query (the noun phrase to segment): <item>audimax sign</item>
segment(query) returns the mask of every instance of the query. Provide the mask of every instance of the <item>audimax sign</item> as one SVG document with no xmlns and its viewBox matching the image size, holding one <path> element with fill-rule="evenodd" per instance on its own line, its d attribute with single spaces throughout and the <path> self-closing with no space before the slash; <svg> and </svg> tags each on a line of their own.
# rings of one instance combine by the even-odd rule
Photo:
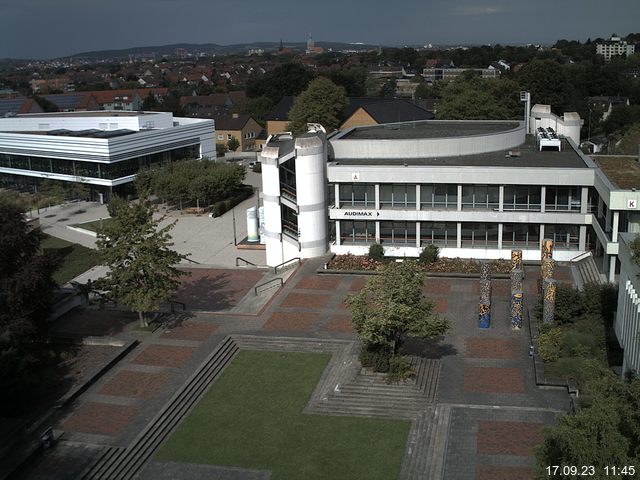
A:
<svg viewBox="0 0 640 480">
<path fill-rule="evenodd" d="M 380 216 L 380 213 L 377 211 L 372 211 L 358 210 L 350 211 L 346 210 L 348 211 L 342 211 L 342 216 L 347 217 L 370 218 L 374 218 Z"/>
</svg>

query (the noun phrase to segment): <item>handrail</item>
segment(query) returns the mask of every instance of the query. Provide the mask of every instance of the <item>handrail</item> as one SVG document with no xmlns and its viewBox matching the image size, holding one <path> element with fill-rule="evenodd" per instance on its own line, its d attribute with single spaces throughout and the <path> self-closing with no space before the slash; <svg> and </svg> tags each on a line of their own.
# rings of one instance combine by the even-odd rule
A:
<svg viewBox="0 0 640 480">
<path fill-rule="evenodd" d="M 577 262 L 584 259 L 589 257 L 593 255 L 592 254 L 591 251 L 586 251 L 570 259 L 570 262 Z"/>
<path fill-rule="evenodd" d="M 186 303 L 173 299 L 168 299 L 169 304 L 170 302 L 171 313 L 175 313 L 174 304 L 182 305 L 182 310 L 185 311 L 186 309 Z"/>
<path fill-rule="evenodd" d="M 283 278 L 277 277 L 255 287 L 254 288 L 254 292 L 257 297 L 258 293 L 258 289 L 265 286 L 275 282 L 279 282 L 279 283 L 278 287 L 282 287 L 284 284 Z M 268 287 L 271 288 L 273 287 Z"/>
<path fill-rule="evenodd" d="M 289 263 L 296 261 L 299 263 L 300 263 L 301 259 L 300 257 L 295 257 L 293 258 L 288 260 L 274 267 L 274 273 L 278 274 L 278 268 L 283 267 Z"/>
<path fill-rule="evenodd" d="M 240 266 L 238 261 L 242 261 L 246 263 L 244 264 L 255 266 L 259 266 L 241 257 L 236 257 L 235 262 L 236 267 Z"/>
<path fill-rule="evenodd" d="M 184 257 L 184 259 L 192 263 L 196 264 L 200 264 L 202 263 L 191 259 L 187 257 Z"/>
</svg>

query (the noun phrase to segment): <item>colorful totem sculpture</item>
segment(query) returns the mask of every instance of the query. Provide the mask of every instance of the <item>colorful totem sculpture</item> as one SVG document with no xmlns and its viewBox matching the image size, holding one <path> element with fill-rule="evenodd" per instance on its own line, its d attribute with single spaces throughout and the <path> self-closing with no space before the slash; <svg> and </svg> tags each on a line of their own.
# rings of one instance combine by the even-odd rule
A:
<svg viewBox="0 0 640 480">
<path fill-rule="evenodd" d="M 541 275 L 543 283 L 543 290 L 544 288 L 544 281 L 552 279 L 555 267 L 555 261 L 550 258 L 543 258 L 541 264 Z"/>
<path fill-rule="evenodd" d="M 480 299 L 478 307 L 479 319 L 479 328 L 490 328 L 491 318 L 491 281 L 480 279 Z"/>
<path fill-rule="evenodd" d="M 522 250 L 512 250 L 511 253 L 511 270 L 522 270 L 522 261 L 523 255 Z"/>
<path fill-rule="evenodd" d="M 489 281 L 491 280 L 491 276 L 490 265 L 488 262 L 482 262 L 480 265 L 480 279 L 483 280 Z"/>
<path fill-rule="evenodd" d="M 523 294 L 521 290 L 517 291 L 512 291 L 511 298 L 511 325 L 513 329 L 518 330 L 522 328 L 523 306 Z"/>
<path fill-rule="evenodd" d="M 556 298 L 557 282 L 550 278 L 544 280 L 543 307 L 543 323 L 548 324 L 553 323 L 555 314 L 555 304 Z"/>
</svg>

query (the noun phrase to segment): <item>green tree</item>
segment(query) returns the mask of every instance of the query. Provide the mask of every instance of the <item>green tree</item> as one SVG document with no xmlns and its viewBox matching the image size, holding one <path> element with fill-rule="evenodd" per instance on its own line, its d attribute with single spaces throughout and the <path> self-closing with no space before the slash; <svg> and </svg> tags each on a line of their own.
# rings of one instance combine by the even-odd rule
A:
<svg viewBox="0 0 640 480">
<path fill-rule="evenodd" d="M 385 346 L 395 355 L 399 350 L 405 337 L 432 338 L 445 334 L 450 328 L 449 321 L 433 312 L 434 303 L 425 297 L 422 290 L 425 278 L 425 274 L 414 261 L 406 260 L 402 262 L 395 262 L 385 265 L 380 275 L 370 278 L 363 289 L 358 294 L 348 296 L 346 300 L 351 309 L 353 322 L 356 331 L 366 346 Z"/>
<path fill-rule="evenodd" d="M 231 136 L 233 137 L 227 142 L 227 146 L 229 150 L 230 151 L 234 152 L 239 148 L 240 144 L 238 140 L 235 137 Z"/>
<path fill-rule="evenodd" d="M 3 195 L 0 199 L 0 416 L 4 416 L 10 408 L 19 406 L 24 391 L 35 384 L 43 359 L 38 342 L 45 330 L 47 316 L 55 284 L 52 278 L 52 274 L 58 263 L 56 259 L 41 253 L 40 246 L 43 236 L 40 230 L 27 225 L 20 207 Z"/>
<path fill-rule="evenodd" d="M 306 132 L 306 123 L 320 123 L 328 132 L 336 129 L 340 124 L 341 115 L 347 103 L 344 88 L 336 86 L 335 84 L 325 77 L 319 77 L 311 82 L 306 90 L 295 99 L 293 106 L 289 113 L 290 122 L 289 127 L 294 133 L 298 134 Z"/>
<path fill-rule="evenodd" d="M 224 157 L 225 154 L 228 150 L 226 145 L 219 143 L 221 144 L 216 144 L 216 157 Z"/>
<path fill-rule="evenodd" d="M 266 117 L 272 108 L 274 104 L 272 100 L 264 95 L 256 98 L 248 98 L 242 107 L 241 113 L 250 115 L 257 122 L 264 127 L 266 124 Z"/>
<path fill-rule="evenodd" d="M 274 104 L 278 103 L 284 96 L 298 95 L 308 86 L 310 81 L 314 78 L 314 74 L 301 65 L 292 63 L 288 63 L 279 66 L 272 71 L 259 78 L 248 81 L 246 91 L 248 97 L 253 98 L 264 96 L 269 98 Z"/>
<path fill-rule="evenodd" d="M 115 197 L 107 207 L 113 220 L 102 227 L 98 233 L 97 247 L 102 263 L 110 269 L 107 275 L 96 282 L 96 287 L 104 292 L 107 297 L 127 305 L 132 311 L 137 312 L 142 326 L 147 326 L 145 314 L 157 310 L 162 302 L 170 298 L 179 286 L 179 278 L 187 273 L 176 268 L 179 262 L 187 257 L 172 250 L 170 232 L 175 222 L 159 229 L 159 221 L 153 219 L 152 210 L 143 198 L 134 204 Z"/>
<path fill-rule="evenodd" d="M 517 83 L 508 79 L 483 79 L 472 71 L 469 71 L 449 83 L 441 90 L 442 98 L 438 105 L 437 114 L 437 119 L 483 119 L 496 120 L 518 118 L 524 115 L 519 100 L 519 87 Z"/>
<path fill-rule="evenodd" d="M 572 87 L 569 83 L 564 69 L 559 63 L 552 59 L 540 60 L 536 59 L 525 65 L 516 75 L 516 79 L 523 89 L 530 91 L 532 104 L 544 104 L 551 105 L 553 111 L 561 115 L 566 111 L 575 110 L 575 108 L 568 99 L 572 99 Z"/>
</svg>

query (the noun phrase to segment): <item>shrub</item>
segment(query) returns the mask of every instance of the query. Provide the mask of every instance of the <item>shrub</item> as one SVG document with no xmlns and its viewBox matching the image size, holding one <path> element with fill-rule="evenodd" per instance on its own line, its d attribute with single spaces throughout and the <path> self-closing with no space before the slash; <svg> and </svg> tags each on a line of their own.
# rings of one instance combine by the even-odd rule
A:
<svg viewBox="0 0 640 480">
<path fill-rule="evenodd" d="M 385 373 L 389 371 L 390 363 L 390 355 L 388 346 L 384 345 L 364 345 L 359 356 L 361 365 L 366 368 L 371 368 L 376 372 L 380 372 Z"/>
<path fill-rule="evenodd" d="M 439 247 L 433 244 L 430 244 L 423 248 L 419 256 L 418 262 L 422 263 L 429 264 L 433 263 L 437 261 L 439 257 Z"/>
<path fill-rule="evenodd" d="M 556 292 L 556 301 L 554 318 L 556 323 L 561 324 L 573 323 L 578 317 L 584 313 L 584 297 L 582 293 L 574 288 L 563 284 L 558 284 Z"/>
<path fill-rule="evenodd" d="M 550 328 L 538 334 L 537 345 L 538 355 L 546 362 L 555 362 L 560 356 L 563 334 L 559 328 Z"/>
<path fill-rule="evenodd" d="M 370 246 L 368 254 L 369 258 L 373 260 L 382 260 L 384 257 L 384 250 L 381 244 L 377 243 L 375 243 Z"/>
<path fill-rule="evenodd" d="M 250 187 L 242 190 L 238 193 L 232 197 L 221 201 L 217 202 L 211 206 L 211 211 L 214 217 L 218 217 L 222 215 L 246 199 L 250 197 L 253 191 Z"/>
<path fill-rule="evenodd" d="M 261 162 L 256 162 L 252 167 L 252 171 L 255 173 L 261 173 Z"/>
<path fill-rule="evenodd" d="M 398 383 L 401 381 L 407 380 L 415 377 L 415 372 L 410 363 L 406 358 L 399 355 L 395 355 L 389 358 L 389 365 L 386 379 L 387 383 Z"/>
</svg>

